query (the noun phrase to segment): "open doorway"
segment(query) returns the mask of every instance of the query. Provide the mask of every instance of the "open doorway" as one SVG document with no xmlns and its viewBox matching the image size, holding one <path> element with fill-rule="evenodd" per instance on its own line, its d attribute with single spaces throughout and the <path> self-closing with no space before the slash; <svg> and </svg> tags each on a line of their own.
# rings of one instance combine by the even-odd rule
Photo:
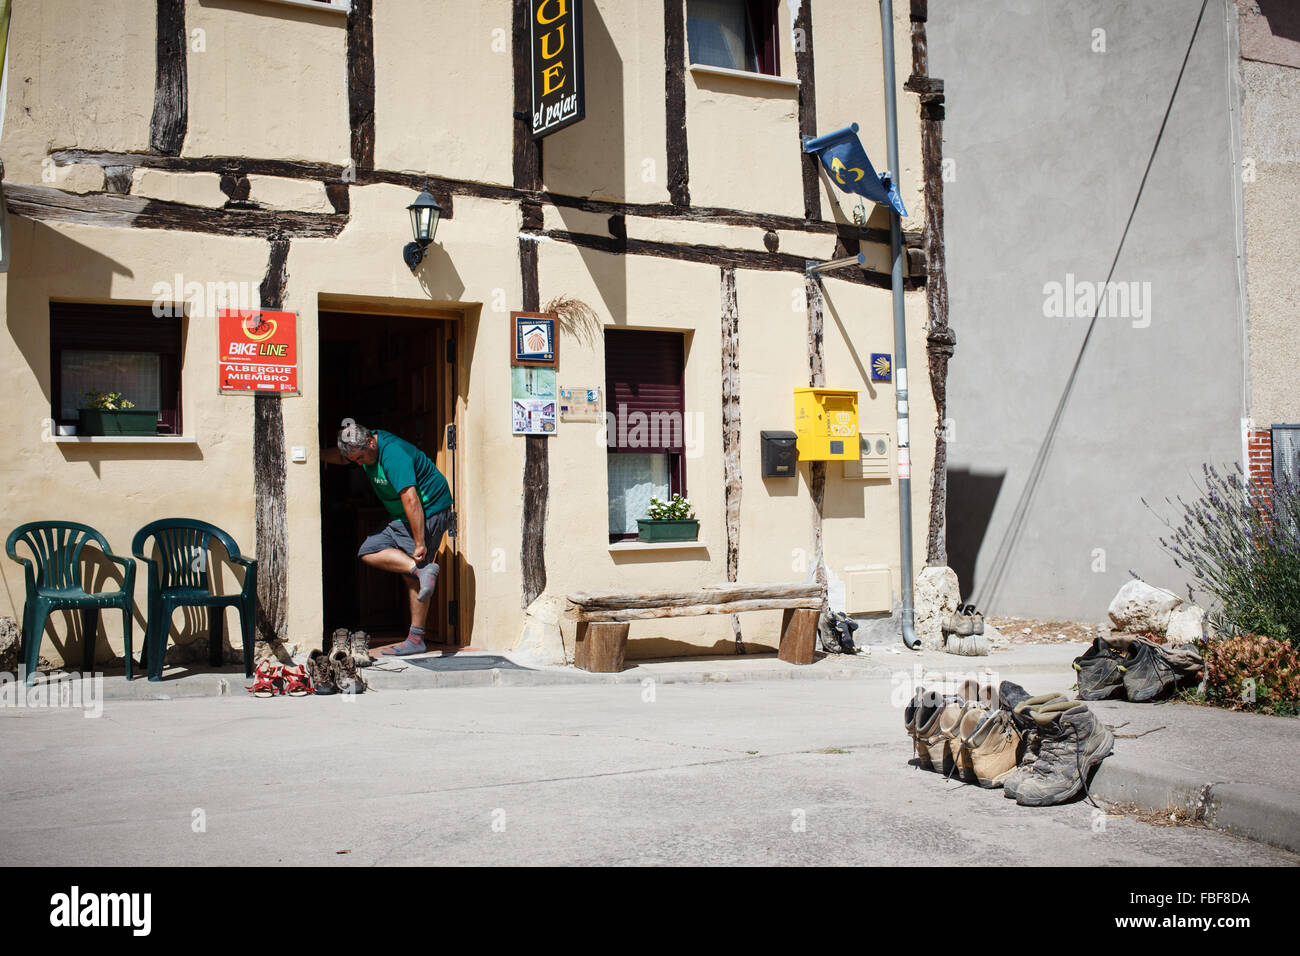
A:
<svg viewBox="0 0 1300 956">
<path fill-rule="evenodd" d="M 368 428 L 388 431 L 415 445 L 433 460 L 456 496 L 454 427 L 456 384 L 455 322 L 449 319 L 335 312 L 319 313 L 320 437 L 323 448 L 334 444 L 341 421 L 349 417 Z M 321 481 L 324 648 L 336 627 L 368 631 L 372 649 L 403 640 L 410 622 L 407 591 L 399 576 L 366 567 L 355 555 L 362 540 L 390 520 L 359 467 L 323 466 Z M 459 569 L 454 535 L 447 533 L 436 556 L 441 570 L 426 625 L 426 644 L 458 647 L 463 643 L 457 602 Z"/>
</svg>

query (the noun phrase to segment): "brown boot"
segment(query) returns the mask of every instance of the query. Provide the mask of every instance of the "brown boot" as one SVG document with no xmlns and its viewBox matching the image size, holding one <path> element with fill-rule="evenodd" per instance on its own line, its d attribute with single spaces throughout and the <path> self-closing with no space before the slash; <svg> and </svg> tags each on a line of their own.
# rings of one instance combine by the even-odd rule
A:
<svg viewBox="0 0 1300 956">
<path fill-rule="evenodd" d="M 1017 767 L 1021 757 L 1023 738 L 1007 710 L 997 709 L 988 713 L 984 719 L 975 724 L 963 722 L 962 750 L 965 759 L 969 761 L 976 781 L 981 787 L 990 788 L 1000 787 Z"/>
<path fill-rule="evenodd" d="M 349 647 L 351 656 L 358 667 L 369 667 L 374 663 L 369 653 L 369 635 L 364 630 L 350 633 Z"/>
</svg>

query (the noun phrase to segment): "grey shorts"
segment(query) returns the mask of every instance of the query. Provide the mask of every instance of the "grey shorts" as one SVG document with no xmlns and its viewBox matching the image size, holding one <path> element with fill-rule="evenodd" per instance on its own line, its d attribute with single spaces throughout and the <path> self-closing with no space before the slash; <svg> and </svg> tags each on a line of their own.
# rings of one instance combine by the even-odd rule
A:
<svg viewBox="0 0 1300 956">
<path fill-rule="evenodd" d="M 396 519 L 365 539 L 357 552 L 358 556 L 375 553 L 390 548 L 396 548 L 411 556 L 415 549 L 415 542 L 408 525 L 404 520 Z M 425 540 L 429 561 L 436 555 L 443 536 L 450 524 L 451 509 L 445 509 L 425 517 Z"/>
</svg>

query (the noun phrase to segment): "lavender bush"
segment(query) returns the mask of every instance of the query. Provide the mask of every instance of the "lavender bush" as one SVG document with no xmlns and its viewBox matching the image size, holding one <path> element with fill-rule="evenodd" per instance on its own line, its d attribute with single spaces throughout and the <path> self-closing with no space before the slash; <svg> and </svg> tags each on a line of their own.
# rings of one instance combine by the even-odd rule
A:
<svg viewBox="0 0 1300 956">
<path fill-rule="evenodd" d="M 1265 495 L 1244 477 L 1238 464 L 1234 473 L 1222 474 L 1205 464 L 1203 493 L 1193 501 L 1176 500 L 1182 511 L 1173 521 L 1160 517 L 1172 534 L 1159 540 L 1179 568 L 1192 574 L 1189 597 L 1197 590 L 1216 598 L 1219 606 L 1211 612 L 1211 620 L 1218 630 L 1234 635 L 1255 634 L 1283 640 L 1300 650 L 1300 483 L 1286 475 L 1275 475 L 1271 495 Z"/>
</svg>

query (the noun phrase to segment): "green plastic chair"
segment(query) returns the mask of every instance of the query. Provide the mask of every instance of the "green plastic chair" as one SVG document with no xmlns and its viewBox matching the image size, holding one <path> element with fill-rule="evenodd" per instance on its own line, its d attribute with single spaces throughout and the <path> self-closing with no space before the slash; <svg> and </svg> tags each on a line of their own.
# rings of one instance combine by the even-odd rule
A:
<svg viewBox="0 0 1300 956">
<path fill-rule="evenodd" d="M 6 554 L 25 568 L 26 596 L 23 614 L 23 655 L 28 685 L 36 678 L 40 644 L 50 612 L 58 610 L 81 610 L 83 625 L 83 672 L 93 672 L 95 640 L 100 609 L 116 607 L 122 610 L 125 647 L 126 678 L 132 680 L 132 616 L 136 567 L 133 561 L 113 555 L 104 536 L 89 526 L 71 522 L 41 521 L 24 524 L 11 532 L 6 543 Z M 104 557 L 124 567 L 122 590 L 93 593 L 86 591 L 82 555 L 85 544 L 94 542 Z M 19 557 L 15 547 L 20 541 L 27 546 L 33 560 Z"/>
<path fill-rule="evenodd" d="M 230 535 L 213 525 L 196 519 L 170 518 L 152 522 L 139 530 L 132 541 L 132 551 L 136 559 L 145 562 L 148 572 L 147 626 L 145 640 L 148 680 L 161 681 L 166 644 L 174 611 L 177 607 L 205 607 L 210 609 L 209 659 L 212 666 L 220 666 L 223 643 L 223 608 L 232 607 L 239 609 L 246 677 L 253 677 L 253 653 L 257 582 L 257 561 L 242 555 L 237 544 Z M 210 542 L 214 537 L 224 546 L 230 561 L 246 569 L 242 590 L 238 594 L 220 595 L 211 593 L 208 570 Z M 158 562 L 144 554 L 146 541 L 155 538 L 159 556 Z"/>
</svg>

